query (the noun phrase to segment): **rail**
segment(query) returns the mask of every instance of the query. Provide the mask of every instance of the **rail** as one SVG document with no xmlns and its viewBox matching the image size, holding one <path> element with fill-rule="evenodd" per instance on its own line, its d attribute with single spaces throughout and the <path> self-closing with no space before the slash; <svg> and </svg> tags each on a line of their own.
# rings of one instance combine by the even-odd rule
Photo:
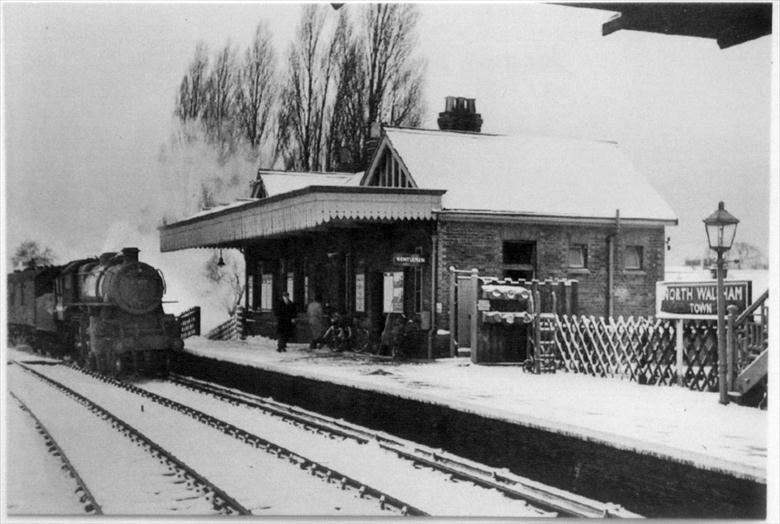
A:
<svg viewBox="0 0 780 524">
<path fill-rule="evenodd" d="M 183 473 L 186 478 L 193 479 L 195 489 L 204 493 L 213 493 L 212 501 L 213 507 L 222 513 L 229 514 L 251 515 L 251 512 L 226 493 L 182 461 L 150 439 L 137 429 L 114 415 L 98 404 L 65 385 L 19 362 L 15 362 L 22 369 L 69 396 L 106 421 L 129 438 L 145 446 L 152 455 L 172 465 Z M 85 373 L 95 376 L 106 382 L 112 382 L 113 380 L 101 375 L 85 371 Z"/>
<path fill-rule="evenodd" d="M 492 468 L 442 451 L 436 450 L 383 433 L 353 425 L 343 420 L 338 420 L 269 399 L 243 393 L 203 381 L 177 375 L 170 375 L 169 379 L 181 385 L 231 402 L 244 404 L 287 419 L 316 431 L 354 440 L 361 443 L 375 441 L 380 447 L 405 459 L 477 485 L 498 491 L 512 498 L 520 498 L 539 508 L 555 512 L 564 517 L 610 518 L 642 518 L 638 515 L 616 504 L 599 502 L 576 494 L 567 492 L 514 474 L 504 469 Z"/>
</svg>

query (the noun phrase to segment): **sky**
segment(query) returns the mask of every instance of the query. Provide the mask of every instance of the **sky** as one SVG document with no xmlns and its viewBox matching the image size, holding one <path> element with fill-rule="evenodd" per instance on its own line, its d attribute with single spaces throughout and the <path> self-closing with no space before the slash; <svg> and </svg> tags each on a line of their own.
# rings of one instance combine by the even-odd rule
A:
<svg viewBox="0 0 780 524">
<path fill-rule="evenodd" d="M 441 4 L 421 4 L 417 53 L 427 61 L 424 128 L 434 128 L 446 96 L 473 96 L 484 121 L 482 132 L 615 140 L 677 214 L 680 226 L 666 228 L 671 244 L 667 265 L 706 253 L 706 238 L 702 221 L 723 200 L 728 210 L 741 220 L 736 240 L 752 243 L 769 254 L 772 37 L 765 37 L 721 51 L 714 40 L 624 31 L 603 37 L 600 26 L 613 16 L 612 12 L 545 4 Z M 2 3 L 3 54 L 3 152 L 5 243 L 9 251 L 27 238 L 52 247 L 60 262 L 118 247 L 114 244 L 134 235 L 147 251 L 158 249 L 156 224 L 179 180 L 159 164 L 159 153 L 173 130 L 172 110 L 178 87 L 199 39 L 214 50 L 228 42 L 245 49 L 258 22 L 265 19 L 272 31 L 280 65 L 299 19 L 300 4 L 140 4 Z M 181 169 L 210 169 L 206 162 L 192 162 Z M 256 166 L 236 166 L 252 175 Z"/>
</svg>

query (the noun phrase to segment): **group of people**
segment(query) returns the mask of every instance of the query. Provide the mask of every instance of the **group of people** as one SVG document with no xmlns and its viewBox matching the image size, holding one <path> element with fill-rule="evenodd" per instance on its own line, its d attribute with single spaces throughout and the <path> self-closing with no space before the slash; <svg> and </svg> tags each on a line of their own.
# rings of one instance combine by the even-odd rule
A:
<svg viewBox="0 0 780 524">
<path fill-rule="evenodd" d="M 293 336 L 297 313 L 297 307 L 290 297 L 289 292 L 283 291 L 281 299 L 277 305 L 274 312 L 277 319 L 277 352 L 285 352 L 289 341 Z M 307 313 L 311 335 L 310 348 L 314 348 L 320 341 L 325 331 L 325 312 L 321 301 L 321 297 L 318 296 L 307 305 Z"/>
</svg>

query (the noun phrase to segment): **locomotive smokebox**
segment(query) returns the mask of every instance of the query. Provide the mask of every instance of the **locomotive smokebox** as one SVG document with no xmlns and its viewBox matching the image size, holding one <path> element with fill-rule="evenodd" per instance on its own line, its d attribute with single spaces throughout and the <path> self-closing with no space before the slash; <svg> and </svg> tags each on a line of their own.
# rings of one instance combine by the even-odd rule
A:
<svg viewBox="0 0 780 524">
<path fill-rule="evenodd" d="M 139 260 L 138 254 L 140 250 L 134 247 L 127 247 L 122 249 L 123 260 L 125 264 L 136 262 Z"/>
</svg>

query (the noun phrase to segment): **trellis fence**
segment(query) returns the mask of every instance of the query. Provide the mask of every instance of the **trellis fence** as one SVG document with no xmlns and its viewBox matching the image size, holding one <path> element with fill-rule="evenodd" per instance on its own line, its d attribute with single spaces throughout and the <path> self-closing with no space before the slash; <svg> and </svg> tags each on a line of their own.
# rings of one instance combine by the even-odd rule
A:
<svg viewBox="0 0 780 524">
<path fill-rule="evenodd" d="M 717 330 L 715 321 L 684 321 L 682 332 L 678 332 L 678 323 L 674 321 L 644 317 L 613 318 L 556 315 L 555 349 L 558 366 L 571 372 L 588 374 L 603 377 L 617 377 L 645 384 L 671 385 L 677 384 L 701 391 L 718 391 L 718 382 Z"/>
</svg>

